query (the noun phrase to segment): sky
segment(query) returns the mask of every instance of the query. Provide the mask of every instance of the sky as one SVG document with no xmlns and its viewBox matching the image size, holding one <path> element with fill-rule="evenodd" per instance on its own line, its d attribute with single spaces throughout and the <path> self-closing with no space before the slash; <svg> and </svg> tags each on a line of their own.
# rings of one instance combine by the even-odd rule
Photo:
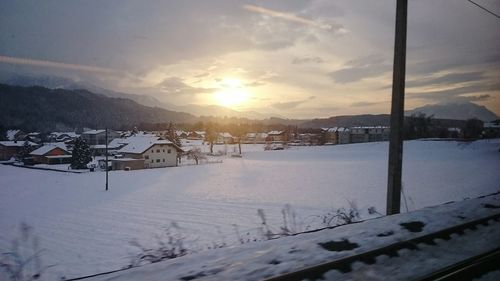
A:
<svg viewBox="0 0 500 281">
<path fill-rule="evenodd" d="M 0 1 L 0 72 L 21 75 L 51 75 L 65 77 L 121 92 L 152 96 L 165 103 L 179 105 L 220 105 L 241 111 L 251 111 L 295 118 L 325 117 L 348 114 L 389 113 L 390 108 L 396 1 L 285 0 L 260 1 L 222 0 L 145 1 L 125 0 L 77 0 L 11 1 Z M 500 19 L 465 0 L 410 0 L 408 10 L 408 28 L 405 108 L 409 109 L 428 104 L 470 101 L 487 107 L 499 116 L 500 106 Z M 500 0 L 475 0 L 481 4 L 500 15 Z"/>
</svg>

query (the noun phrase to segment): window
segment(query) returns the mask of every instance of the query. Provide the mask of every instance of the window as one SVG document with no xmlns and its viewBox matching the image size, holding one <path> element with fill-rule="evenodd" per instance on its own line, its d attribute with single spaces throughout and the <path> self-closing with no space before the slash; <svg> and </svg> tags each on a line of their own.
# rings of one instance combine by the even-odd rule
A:
<svg viewBox="0 0 500 281">
<path fill-rule="evenodd" d="M 160 153 L 160 149 L 157 149 L 157 153 Z"/>
<path fill-rule="evenodd" d="M 167 153 L 171 154 L 169 153 L 171 153 L 171 148 L 170 150 L 169 148 Z"/>
<path fill-rule="evenodd" d="M 145 155 L 145 159 L 149 159 L 149 155 Z"/>
<path fill-rule="evenodd" d="M 154 153 L 154 150 L 151 150 L 151 153 Z"/>
<path fill-rule="evenodd" d="M 156 159 L 156 162 L 159 163 L 160 161 L 160 159 Z"/>
<path fill-rule="evenodd" d="M 151 163 L 154 163 L 154 160 L 152 158 Z"/>
<path fill-rule="evenodd" d="M 165 162 L 165 159 L 163 159 L 163 162 Z"/>
<path fill-rule="evenodd" d="M 165 152 L 165 149 L 163 149 L 163 152 Z"/>
</svg>

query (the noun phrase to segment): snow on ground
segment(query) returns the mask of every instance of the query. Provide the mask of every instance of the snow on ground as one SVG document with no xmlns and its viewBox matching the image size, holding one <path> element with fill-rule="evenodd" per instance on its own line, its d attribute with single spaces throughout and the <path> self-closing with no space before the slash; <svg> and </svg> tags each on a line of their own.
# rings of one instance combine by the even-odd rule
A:
<svg viewBox="0 0 500 281">
<path fill-rule="evenodd" d="M 372 219 L 358 224 L 354 224 L 257 243 L 252 243 L 195 254 L 89 279 L 89 281 L 107 280 L 120 281 L 143 280 L 155 281 L 166 280 L 260 280 L 312 266 L 351 255 L 366 252 L 382 246 L 428 234 L 455 225 L 496 214 L 500 205 L 500 195 L 497 195 L 427 208 L 408 213 Z M 492 222 L 490 226 L 478 226 L 474 232 L 466 230 L 464 235 L 453 234 L 451 240 L 447 241 L 440 239 L 435 239 L 437 245 L 433 246 L 418 243 L 419 251 L 404 249 L 398 251 L 398 257 L 378 256 L 374 265 L 368 265 L 358 262 L 352 265 L 353 272 L 345 274 L 335 270 L 324 273 L 325 280 L 409 280 L 424 275 L 500 246 L 500 224 Z M 423 229 L 419 232 L 409 232 L 399 224 L 415 221 L 423 222 Z M 350 249 L 328 249 L 320 245 L 332 242 L 345 241 L 354 247 Z"/>
<path fill-rule="evenodd" d="M 203 251 L 214 242 L 236 244 L 235 224 L 241 235 L 256 236 L 261 222 L 257 214 L 257 209 L 263 209 L 270 225 L 277 228 L 282 224 L 282 211 L 284 204 L 291 204 L 297 215 L 297 228 L 304 231 L 308 226 L 315 227 L 322 226 L 319 217 L 334 208 L 349 206 L 347 200 L 355 201 L 365 217 L 367 208 L 373 206 L 381 212 L 385 209 L 388 142 L 316 147 L 295 147 L 282 151 L 264 151 L 261 145 L 243 145 L 244 158 L 222 157 L 223 163 L 132 171 L 114 171 L 109 173 L 110 191 L 104 191 L 104 172 L 75 174 L 36 170 L 0 165 L 0 249 L 8 248 L 11 240 L 18 236 L 18 226 L 23 221 L 33 226 L 43 248 L 43 263 L 57 265 L 47 270 L 50 277 L 74 277 L 122 268 L 138 250 L 128 244 L 135 239 L 148 246 L 154 242 L 154 235 L 161 234 L 172 222 L 176 222 L 187 239 L 188 246 L 197 251 Z M 453 142 L 413 141 L 405 143 L 403 175 L 404 189 L 409 210 L 491 193 L 499 190 L 500 140 L 474 142 L 469 144 Z M 235 146 L 222 146 L 214 148 L 232 150 Z"/>
</svg>

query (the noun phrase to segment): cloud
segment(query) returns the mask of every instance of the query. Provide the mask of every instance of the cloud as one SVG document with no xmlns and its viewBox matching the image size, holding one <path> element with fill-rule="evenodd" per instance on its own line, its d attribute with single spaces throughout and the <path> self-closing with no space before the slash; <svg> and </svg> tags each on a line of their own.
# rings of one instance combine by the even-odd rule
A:
<svg viewBox="0 0 500 281">
<path fill-rule="evenodd" d="M 329 73 L 329 75 L 335 82 L 343 84 L 355 82 L 367 78 L 373 77 L 377 77 L 383 75 L 392 70 L 392 64 L 388 60 L 378 56 L 370 56 L 351 61 L 346 64 L 344 68 L 334 71 Z"/>
<path fill-rule="evenodd" d="M 350 105 L 353 107 L 363 107 L 375 105 L 385 103 L 388 101 L 382 101 L 380 102 L 355 102 Z"/>
<path fill-rule="evenodd" d="M 208 72 L 204 72 L 206 73 L 202 73 L 194 76 L 196 78 L 203 78 L 208 76 L 211 74 Z"/>
<path fill-rule="evenodd" d="M 306 99 L 296 101 L 286 102 L 279 102 L 271 104 L 271 107 L 282 110 L 286 110 L 291 109 L 298 107 L 298 106 L 316 98 L 315 96 L 311 96 Z"/>
<path fill-rule="evenodd" d="M 303 64 L 312 63 L 319 64 L 324 62 L 324 61 L 321 57 L 315 56 L 312 56 L 308 57 L 304 57 L 298 58 L 298 57 L 293 59 L 292 62 L 292 64 Z"/>
<path fill-rule="evenodd" d="M 256 87 L 265 85 L 266 83 L 259 81 L 255 81 L 253 82 L 247 83 L 246 82 L 245 87 Z"/>
<path fill-rule="evenodd" d="M 483 94 L 485 95 L 473 96 L 465 96 L 464 98 L 468 99 L 467 100 L 472 102 L 473 101 L 480 101 L 489 100 L 491 97 L 491 95 L 487 94 Z"/>
<path fill-rule="evenodd" d="M 163 92 L 167 94 L 184 95 L 192 95 L 206 93 L 213 93 L 218 89 L 212 88 L 193 87 L 187 84 L 179 77 L 170 77 L 165 79 L 160 83 L 156 86 Z"/>
<path fill-rule="evenodd" d="M 450 73 L 443 75 L 437 74 L 436 76 L 413 79 L 405 82 L 405 88 L 413 88 L 435 86 L 450 86 L 461 83 L 472 82 L 486 81 L 487 79 L 485 71 L 475 71 L 471 72 L 462 72 Z M 380 88 L 382 90 L 391 88 L 393 84 L 388 84 Z"/>
<path fill-rule="evenodd" d="M 411 80 L 406 82 L 406 87 L 408 88 L 421 87 L 432 86 L 451 85 L 455 85 L 453 84 L 482 80 L 484 77 L 484 72 L 480 71 L 475 72 L 455 73 L 451 73 L 436 77 L 427 78 Z"/>
<path fill-rule="evenodd" d="M 493 92 L 500 92 L 500 82 L 484 83 L 486 82 L 480 82 L 469 85 L 444 90 L 421 92 L 409 92 L 406 96 L 410 99 L 423 99 L 432 101 L 437 102 L 444 102 L 467 101 L 473 101 L 486 100 L 492 97 L 488 94 L 477 95 L 478 93 Z"/>
<path fill-rule="evenodd" d="M 323 29 L 328 30 L 333 30 L 337 32 L 341 32 L 343 33 L 348 31 L 340 24 L 327 24 L 297 16 L 291 13 L 286 13 L 257 6 L 253 5 L 242 5 L 243 9 L 253 12 L 289 21 L 309 26 Z"/>
<path fill-rule="evenodd" d="M 73 64 L 58 62 L 44 60 L 40 60 L 25 58 L 2 56 L 0 54 L 0 63 L 14 64 L 23 65 L 27 65 L 41 67 L 55 68 L 73 70 L 79 71 L 92 72 L 102 74 L 111 74 L 116 73 L 116 71 L 108 68 L 87 65 Z"/>
</svg>

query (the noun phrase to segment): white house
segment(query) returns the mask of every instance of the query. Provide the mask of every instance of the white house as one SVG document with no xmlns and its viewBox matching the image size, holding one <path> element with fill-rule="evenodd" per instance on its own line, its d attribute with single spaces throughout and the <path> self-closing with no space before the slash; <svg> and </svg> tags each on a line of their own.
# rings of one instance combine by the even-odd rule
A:
<svg viewBox="0 0 500 281">
<path fill-rule="evenodd" d="M 228 132 L 224 132 L 222 133 L 218 133 L 217 136 L 216 143 L 219 144 L 231 144 L 235 142 L 235 138 L 229 133 Z"/>
<path fill-rule="evenodd" d="M 114 170 L 125 169 L 132 169 L 153 168 L 177 166 L 178 164 L 178 154 L 182 152 L 182 149 L 170 141 L 151 137 L 143 137 L 139 138 L 135 138 L 117 152 L 121 156 L 118 158 L 112 159 L 112 165 Z"/>
</svg>

